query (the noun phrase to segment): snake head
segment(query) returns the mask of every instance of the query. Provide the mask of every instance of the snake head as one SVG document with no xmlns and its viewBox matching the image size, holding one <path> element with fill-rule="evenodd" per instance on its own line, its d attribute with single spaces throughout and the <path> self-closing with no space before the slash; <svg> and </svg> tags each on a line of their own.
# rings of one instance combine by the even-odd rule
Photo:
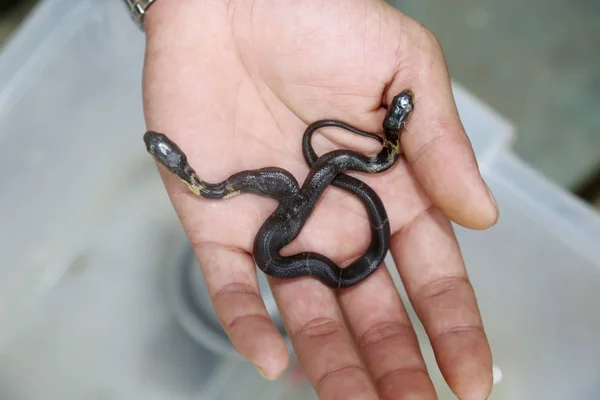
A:
<svg viewBox="0 0 600 400">
<path fill-rule="evenodd" d="M 188 172 L 186 168 L 188 164 L 186 156 L 176 143 L 171 140 L 164 134 L 152 131 L 147 131 L 143 137 L 148 153 L 160 164 L 168 170 L 183 179 L 187 178 Z"/>
<path fill-rule="evenodd" d="M 388 111 L 383 124 L 384 129 L 397 132 L 401 129 L 413 108 L 414 105 L 413 100 L 413 93 L 409 90 L 405 90 L 394 97 L 388 109 Z"/>
</svg>

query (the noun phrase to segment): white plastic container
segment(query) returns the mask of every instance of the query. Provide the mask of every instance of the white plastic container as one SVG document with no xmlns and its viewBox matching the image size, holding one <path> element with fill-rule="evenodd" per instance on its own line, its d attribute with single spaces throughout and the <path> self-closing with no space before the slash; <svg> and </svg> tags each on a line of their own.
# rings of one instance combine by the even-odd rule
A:
<svg viewBox="0 0 600 400">
<path fill-rule="evenodd" d="M 39 6 L 0 54 L 0 309 L 0 400 L 79 399 L 233 399 L 246 398 L 277 399 L 282 397 L 315 398 L 305 383 L 296 384 L 291 376 L 276 384 L 264 382 L 246 362 L 217 356 L 186 337 L 174 321 L 161 293 L 164 268 L 169 268 L 184 237 L 153 165 L 142 144 L 141 74 L 144 38 L 125 13 L 121 0 L 45 0 Z M 600 399 L 600 311 L 600 218 L 592 209 L 537 175 L 510 152 L 511 125 L 456 85 L 457 103 L 486 179 L 499 202 L 502 217 L 496 227 L 482 233 L 456 228 L 492 344 L 498 380 L 492 399 Z M 434 366 L 426 341 L 422 342 L 442 398 L 451 398 Z"/>
</svg>

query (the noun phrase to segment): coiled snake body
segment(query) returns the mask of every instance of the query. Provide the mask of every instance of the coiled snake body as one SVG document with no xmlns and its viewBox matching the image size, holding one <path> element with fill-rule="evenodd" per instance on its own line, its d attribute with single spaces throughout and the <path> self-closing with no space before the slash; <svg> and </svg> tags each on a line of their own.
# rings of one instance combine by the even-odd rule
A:
<svg viewBox="0 0 600 400">
<path fill-rule="evenodd" d="M 258 267 L 266 274 L 278 278 L 290 279 L 313 275 L 329 287 L 344 288 L 352 286 L 365 279 L 381 265 L 389 249 L 390 235 L 390 226 L 383 203 L 375 191 L 359 179 L 343 174 L 344 170 L 371 173 L 378 173 L 388 170 L 396 161 L 400 154 L 399 135 L 413 107 L 413 99 L 411 91 L 403 91 L 392 100 L 383 123 L 384 133 L 383 138 L 335 120 L 320 120 L 308 126 L 303 137 L 303 151 L 305 159 L 311 168 L 301 187 L 292 174 L 282 168 L 270 167 L 240 172 L 219 183 L 209 183 L 201 180 L 188 162 L 184 152 L 164 134 L 151 131 L 145 132 L 144 139 L 147 150 L 157 162 L 183 181 L 193 193 L 204 198 L 225 199 L 243 193 L 251 193 L 277 200 L 280 204 L 259 229 L 254 242 L 253 256 Z M 371 225 L 371 243 L 363 255 L 342 269 L 326 256 L 312 252 L 303 252 L 289 256 L 280 256 L 280 250 L 294 240 L 299 234 L 324 191 L 331 184 L 357 196 L 365 206 Z M 311 139 L 315 131 L 326 126 L 338 127 L 363 136 L 378 139 L 383 146 L 376 156 L 368 156 L 349 150 L 335 150 L 318 157 L 312 148 Z"/>
</svg>

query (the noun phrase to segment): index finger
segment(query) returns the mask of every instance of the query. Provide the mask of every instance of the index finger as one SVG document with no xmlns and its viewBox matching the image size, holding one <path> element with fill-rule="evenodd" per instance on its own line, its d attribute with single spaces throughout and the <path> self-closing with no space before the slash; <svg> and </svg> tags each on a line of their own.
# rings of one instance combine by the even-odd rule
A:
<svg viewBox="0 0 600 400">
<path fill-rule="evenodd" d="M 404 16 L 407 21 L 400 26 L 401 34 L 406 38 L 398 56 L 407 61 L 398 65 L 395 77 L 385 94 L 388 105 L 395 95 L 407 87 L 414 92 L 414 109 L 401 138 L 402 146 L 407 160 L 424 190 L 435 205 L 443 211 L 445 215 L 455 222 L 468 228 L 477 229 L 484 229 L 494 225 L 498 217 L 497 205 L 489 189 L 481 177 L 473 149 L 460 120 L 452 92 L 451 82 L 441 47 L 432 33 L 415 21 Z"/>
</svg>

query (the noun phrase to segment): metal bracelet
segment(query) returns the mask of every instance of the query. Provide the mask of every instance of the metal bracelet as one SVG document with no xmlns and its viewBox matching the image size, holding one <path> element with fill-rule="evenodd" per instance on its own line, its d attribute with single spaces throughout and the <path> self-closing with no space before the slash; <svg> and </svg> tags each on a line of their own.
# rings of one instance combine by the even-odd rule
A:
<svg viewBox="0 0 600 400">
<path fill-rule="evenodd" d="M 156 0 L 124 0 L 127 7 L 133 20 L 140 29 L 144 32 L 144 19 L 147 12 L 149 8 Z"/>
</svg>

